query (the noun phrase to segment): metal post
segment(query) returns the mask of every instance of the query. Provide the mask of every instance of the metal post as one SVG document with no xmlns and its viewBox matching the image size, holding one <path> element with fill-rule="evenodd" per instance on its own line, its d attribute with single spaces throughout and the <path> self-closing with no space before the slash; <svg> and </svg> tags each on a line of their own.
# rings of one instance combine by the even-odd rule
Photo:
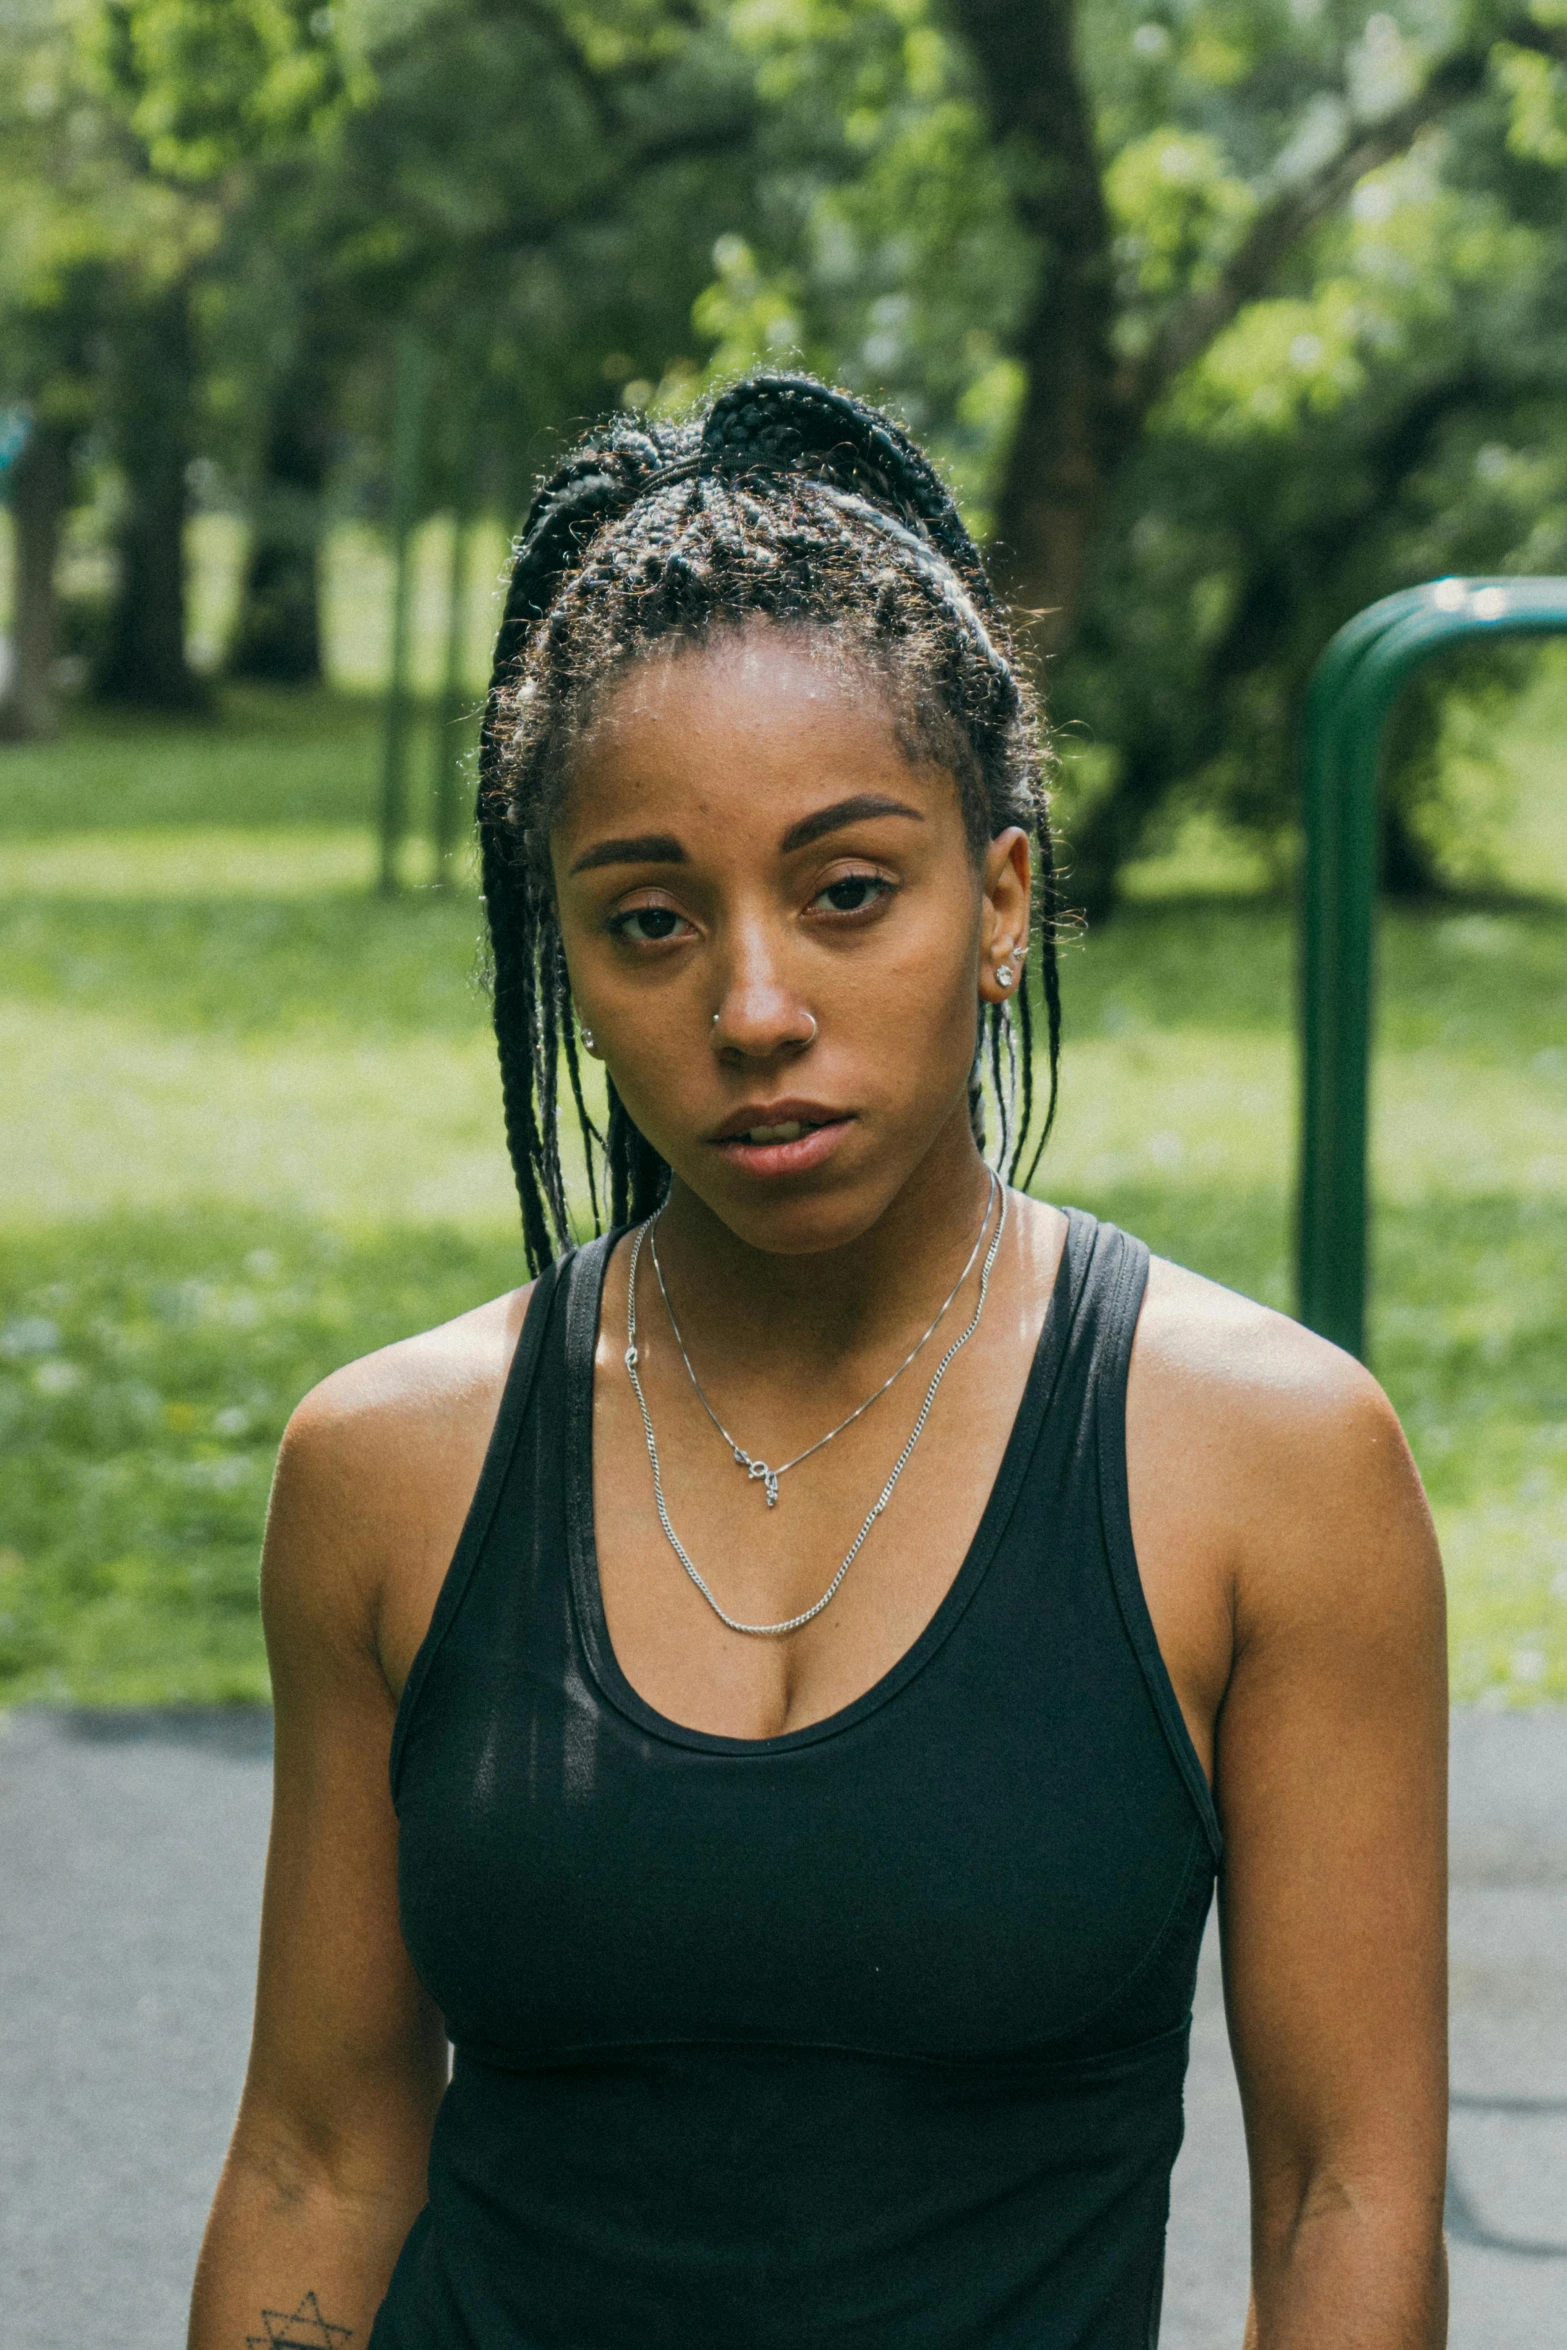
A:
<svg viewBox="0 0 1567 2350">
<path fill-rule="evenodd" d="M 409 634 L 412 536 L 418 515 L 422 440 L 431 369 L 429 351 L 412 329 L 404 328 L 397 341 L 391 452 L 391 526 L 394 572 L 389 669 L 384 718 L 378 888 L 383 895 L 395 894 L 399 886 L 398 855 L 406 828 Z"/>
<path fill-rule="evenodd" d="M 1372 605 L 1338 632 L 1318 665 L 1308 697 L 1304 741 L 1305 864 L 1301 942 L 1302 1115 L 1297 1238 L 1298 1311 L 1308 1325 L 1360 1357 L 1366 1353 L 1368 1111 L 1378 790 L 1386 723 L 1399 692 L 1416 666 L 1455 641 L 1483 634 L 1567 633 L 1567 578 L 1491 578 L 1431 582 Z"/>
</svg>

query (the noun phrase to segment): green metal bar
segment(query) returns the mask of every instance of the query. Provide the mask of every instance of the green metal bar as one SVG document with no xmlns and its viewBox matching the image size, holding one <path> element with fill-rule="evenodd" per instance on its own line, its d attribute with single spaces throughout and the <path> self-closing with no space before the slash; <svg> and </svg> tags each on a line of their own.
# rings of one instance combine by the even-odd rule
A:
<svg viewBox="0 0 1567 2350">
<path fill-rule="evenodd" d="M 1356 1082 L 1356 1057 L 1369 1039 L 1375 812 L 1351 804 L 1342 787 L 1346 696 L 1362 661 L 1387 632 L 1423 606 L 1420 590 L 1385 599 L 1356 617 L 1333 639 L 1312 680 L 1306 709 L 1304 774 L 1306 850 L 1302 895 L 1301 1002 L 1303 1029 L 1302 1165 L 1298 1219 L 1298 1284 L 1302 1319 L 1360 1353 L 1364 1276 L 1365 1077 Z"/>
<path fill-rule="evenodd" d="M 412 536 L 418 518 L 422 445 L 432 365 L 427 347 L 411 328 L 398 336 L 393 408 L 391 462 L 391 530 L 393 545 L 394 579 L 388 683 L 384 713 L 378 885 L 381 895 L 394 895 L 399 887 L 398 859 L 407 819 L 408 674 Z"/>
<path fill-rule="evenodd" d="M 1431 582 L 1373 605 L 1339 632 L 1322 658 L 1308 694 L 1304 741 L 1305 857 L 1301 937 L 1302 1119 L 1297 1238 L 1298 1311 L 1303 1322 L 1357 1355 L 1366 1354 L 1367 1155 L 1378 790 L 1387 718 L 1411 671 L 1454 642 L 1485 635 L 1567 633 L 1567 578 L 1490 578 Z"/>
</svg>

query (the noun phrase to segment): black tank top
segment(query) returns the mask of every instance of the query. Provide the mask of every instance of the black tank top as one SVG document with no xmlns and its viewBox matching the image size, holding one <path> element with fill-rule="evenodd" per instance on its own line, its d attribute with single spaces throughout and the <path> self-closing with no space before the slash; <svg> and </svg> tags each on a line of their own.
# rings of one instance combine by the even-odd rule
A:
<svg viewBox="0 0 1567 2350">
<path fill-rule="evenodd" d="M 1169 2178 L 1182 2133 L 1182 2089 L 1195 1965 L 1220 1845 L 1214 1810 L 1153 1636 L 1131 1542 L 1124 1446 L 1125 1374 L 1148 1263 L 1142 1244 L 1077 1212 L 997 1483 L 955 1581 L 911 1650 L 853 1705 L 804 1729 L 750 1742 L 679 1727 L 637 1697 L 610 1649 L 597 1576 L 592 1510 L 593 1359 L 608 1241 L 577 1251 L 537 1284 L 471 1513 L 401 1703 L 392 1752 L 403 1929 L 417 1971 L 444 2014 L 456 2057 L 432 2141 L 428 2191 L 372 2331 L 372 2350 L 1139 2350 L 1156 2341 Z M 876 1540 L 897 1541 L 895 1506 Z"/>
</svg>

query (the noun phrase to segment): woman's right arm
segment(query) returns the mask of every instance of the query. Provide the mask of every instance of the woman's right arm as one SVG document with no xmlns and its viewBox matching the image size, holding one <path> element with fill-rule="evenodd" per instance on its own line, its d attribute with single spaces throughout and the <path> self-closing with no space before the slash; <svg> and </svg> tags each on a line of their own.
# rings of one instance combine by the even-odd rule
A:
<svg viewBox="0 0 1567 2350">
<path fill-rule="evenodd" d="M 201 2253 L 192 2306 L 189 2350 L 246 2350 L 247 2343 L 306 2342 L 362 2350 L 402 2242 L 424 2199 L 429 2137 L 448 2066 L 442 2023 L 414 1976 L 398 1929 L 395 1820 L 387 1783 L 394 1702 L 379 1656 L 379 1594 L 389 1546 L 408 1534 L 407 1444 L 354 1367 L 308 1399 L 289 1426 L 274 1487 L 262 1564 L 262 1606 L 274 1686 L 276 1741 L 274 1807 L 266 1874 L 255 2029 L 242 2103 Z"/>
</svg>

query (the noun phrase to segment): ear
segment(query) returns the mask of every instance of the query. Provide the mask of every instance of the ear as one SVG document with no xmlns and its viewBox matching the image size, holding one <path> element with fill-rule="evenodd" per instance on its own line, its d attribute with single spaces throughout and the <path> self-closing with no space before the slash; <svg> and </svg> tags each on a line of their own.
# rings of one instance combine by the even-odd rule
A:
<svg viewBox="0 0 1567 2350">
<path fill-rule="evenodd" d="M 979 994 L 986 1003 L 1007 1003 L 1019 992 L 1030 934 L 1031 896 L 1031 856 L 1029 836 L 1021 827 L 1011 826 L 996 836 L 986 848 L 981 875 L 982 900 L 979 969 Z M 1008 980 L 997 976 L 1002 972 L 1011 973 Z"/>
</svg>

